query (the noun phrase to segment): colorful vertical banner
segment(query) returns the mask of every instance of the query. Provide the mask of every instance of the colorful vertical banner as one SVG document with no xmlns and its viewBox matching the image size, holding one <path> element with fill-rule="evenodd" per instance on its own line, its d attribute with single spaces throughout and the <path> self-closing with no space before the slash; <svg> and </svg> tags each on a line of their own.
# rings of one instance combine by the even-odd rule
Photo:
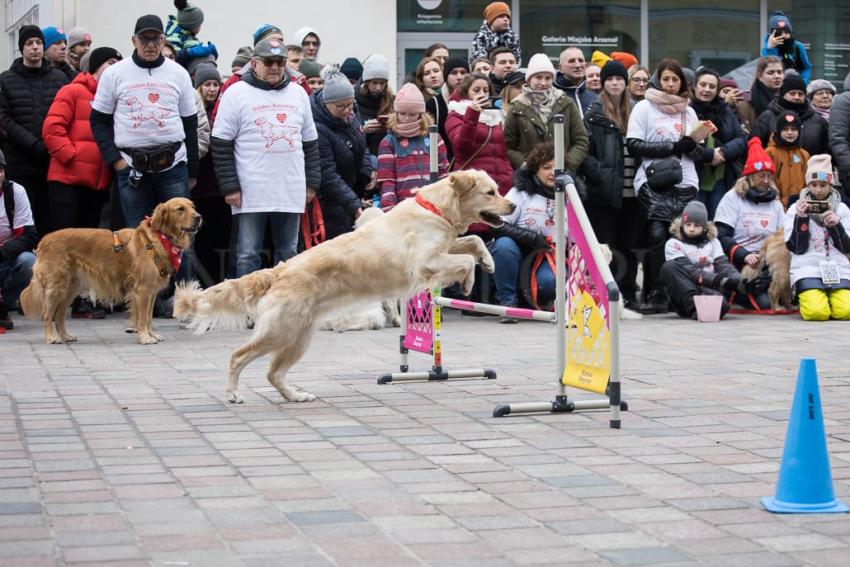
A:
<svg viewBox="0 0 850 567">
<path fill-rule="evenodd" d="M 410 350 L 431 355 L 433 351 L 433 314 L 431 294 L 430 290 L 425 290 L 414 295 L 407 303 L 407 327 L 403 345 Z"/>
</svg>

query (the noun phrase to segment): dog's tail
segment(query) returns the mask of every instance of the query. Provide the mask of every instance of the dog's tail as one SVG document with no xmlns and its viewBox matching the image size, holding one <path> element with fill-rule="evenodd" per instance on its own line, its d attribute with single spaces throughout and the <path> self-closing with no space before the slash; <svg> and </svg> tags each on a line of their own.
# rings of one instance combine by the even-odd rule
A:
<svg viewBox="0 0 850 567">
<path fill-rule="evenodd" d="M 43 315 L 45 297 L 44 296 L 44 290 L 38 278 L 33 276 L 29 285 L 23 291 L 20 296 L 20 301 L 21 307 L 25 316 L 30 319 L 42 319 Z"/>
<path fill-rule="evenodd" d="M 242 329 L 247 326 L 248 317 L 257 318 L 257 304 L 275 281 L 272 269 L 255 272 L 238 279 L 227 280 L 203 291 L 197 281 L 181 283 L 176 286 L 174 301 L 174 316 L 185 323 L 198 334 L 215 329 Z"/>
</svg>

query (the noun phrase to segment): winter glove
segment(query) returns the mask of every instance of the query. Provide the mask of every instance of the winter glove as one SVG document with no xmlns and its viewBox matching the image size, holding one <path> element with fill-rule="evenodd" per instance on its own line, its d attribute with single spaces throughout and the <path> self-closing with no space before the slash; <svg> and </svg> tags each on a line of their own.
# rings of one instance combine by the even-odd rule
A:
<svg viewBox="0 0 850 567">
<path fill-rule="evenodd" d="M 719 282 L 715 280 L 716 288 L 717 289 L 724 292 L 731 292 L 737 290 L 741 282 L 740 278 L 723 277 L 719 278 Z"/>
<path fill-rule="evenodd" d="M 688 154 L 697 148 L 697 142 L 688 136 L 685 136 L 680 139 L 674 143 L 674 153 L 677 155 Z"/>
<path fill-rule="evenodd" d="M 203 58 L 211 56 L 211 50 L 209 46 L 201 44 L 201 45 L 194 46 L 186 49 L 186 52 L 189 58 Z"/>
<path fill-rule="evenodd" d="M 768 290 L 770 282 L 769 270 L 762 270 L 762 271 L 757 278 L 748 281 L 744 284 L 746 292 L 754 295 L 765 292 Z"/>
<path fill-rule="evenodd" d="M 542 234 L 538 233 L 534 239 L 534 250 L 541 249 L 550 249 L 551 240 L 547 237 Z"/>
<path fill-rule="evenodd" d="M 212 42 L 208 42 L 207 45 L 210 53 L 217 61 L 218 57 L 218 52 L 216 47 Z"/>
</svg>

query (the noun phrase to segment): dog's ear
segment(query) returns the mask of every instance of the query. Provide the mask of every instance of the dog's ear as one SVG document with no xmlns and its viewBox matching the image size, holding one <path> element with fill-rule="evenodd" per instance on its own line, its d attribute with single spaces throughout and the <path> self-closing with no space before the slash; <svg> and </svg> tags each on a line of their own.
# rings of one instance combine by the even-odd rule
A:
<svg viewBox="0 0 850 567">
<path fill-rule="evenodd" d="M 154 210 L 153 214 L 151 218 L 151 227 L 155 230 L 161 231 L 166 222 L 168 214 L 168 208 L 165 203 L 159 203 Z"/>
<path fill-rule="evenodd" d="M 458 196 L 463 196 L 473 189 L 477 183 L 477 178 L 475 174 L 464 171 L 450 173 L 449 179 L 450 184 Z"/>
</svg>

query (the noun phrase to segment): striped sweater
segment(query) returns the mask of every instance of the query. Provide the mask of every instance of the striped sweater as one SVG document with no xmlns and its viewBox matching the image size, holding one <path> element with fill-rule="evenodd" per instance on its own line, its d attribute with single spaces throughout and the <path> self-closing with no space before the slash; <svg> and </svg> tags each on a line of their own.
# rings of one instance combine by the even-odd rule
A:
<svg viewBox="0 0 850 567">
<path fill-rule="evenodd" d="M 403 138 L 391 133 L 386 135 L 379 145 L 378 157 L 377 182 L 380 188 L 382 210 L 388 211 L 401 201 L 412 196 L 412 189 L 426 185 L 429 181 L 429 161 L 428 137 Z M 438 149 L 438 170 L 440 178 L 445 177 L 448 171 L 448 163 L 445 143 L 439 138 Z"/>
</svg>

